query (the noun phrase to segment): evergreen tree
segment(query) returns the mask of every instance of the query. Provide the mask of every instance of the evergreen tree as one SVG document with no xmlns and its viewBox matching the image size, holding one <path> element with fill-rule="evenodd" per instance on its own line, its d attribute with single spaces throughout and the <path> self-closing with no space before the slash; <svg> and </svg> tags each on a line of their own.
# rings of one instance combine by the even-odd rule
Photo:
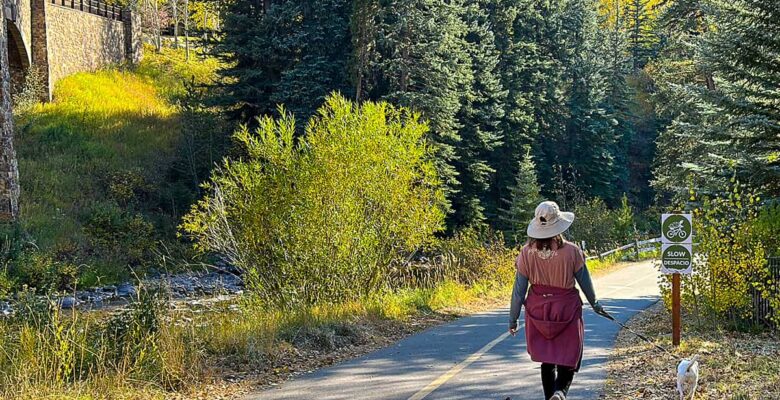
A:
<svg viewBox="0 0 780 400">
<path fill-rule="evenodd" d="M 634 70 L 642 69 L 653 55 L 658 40 L 654 33 L 653 25 L 654 19 L 651 15 L 650 4 L 650 0 L 628 0 L 625 6 L 626 28 L 628 32 L 629 51 L 631 55 Z"/>
<path fill-rule="evenodd" d="M 662 105 L 662 115 L 669 119 L 668 125 L 658 138 L 657 166 L 654 172 L 654 186 L 685 200 L 689 187 L 694 186 L 699 193 L 719 194 L 735 174 L 742 181 L 773 196 L 780 194 L 777 154 L 780 149 L 777 138 L 780 109 L 776 106 L 780 93 L 776 78 L 778 69 L 769 59 L 780 53 L 780 45 L 769 39 L 780 27 L 771 1 L 736 1 L 730 4 L 702 2 L 695 0 L 681 0 L 664 10 L 660 19 L 667 31 L 668 43 L 660 60 L 657 75 L 660 89 L 657 103 Z"/>
<path fill-rule="evenodd" d="M 707 28 L 703 8 L 700 0 L 676 0 L 663 7 L 658 17 L 657 31 L 662 43 L 657 59 L 652 62 L 650 68 L 655 90 L 652 96 L 661 129 L 656 142 L 655 168 L 653 170 L 652 186 L 661 193 L 670 193 L 681 198 L 687 198 L 692 176 L 689 167 L 706 156 L 703 147 L 698 138 L 702 133 L 696 134 L 706 113 L 699 105 L 696 94 L 703 87 L 711 86 L 712 76 L 710 72 L 702 70 L 694 60 L 696 43 Z"/>
<path fill-rule="evenodd" d="M 484 0 L 471 0 L 465 8 L 464 20 L 468 29 L 465 39 L 473 78 L 463 97 L 458 117 L 461 126 L 460 133 L 461 140 L 456 149 L 457 157 L 454 162 L 460 184 L 458 193 L 453 198 L 454 213 L 451 219 L 451 227 L 465 226 L 485 219 L 483 203 L 488 192 L 494 170 L 487 162 L 503 136 L 502 129 L 506 92 L 502 87 L 498 73 L 499 53 L 496 47 L 494 34 L 490 28 L 489 2 Z"/>
<path fill-rule="evenodd" d="M 284 104 L 288 110 L 303 120 L 312 115 L 331 91 L 340 91 L 347 95 L 351 94 L 347 68 L 350 55 L 350 39 L 349 21 L 352 3 L 348 0 L 281 0 L 269 1 L 237 0 L 229 4 L 223 30 L 223 39 L 215 46 L 215 50 L 230 66 L 223 71 L 226 83 L 222 103 L 231 109 L 235 117 L 245 121 L 257 116 L 274 113 L 278 104 Z"/>
<path fill-rule="evenodd" d="M 505 237 L 515 243 L 521 242 L 526 235 L 525 228 L 534 215 L 535 208 L 541 200 L 540 189 L 537 179 L 536 168 L 531 151 L 531 146 L 525 145 L 525 157 L 519 164 L 518 172 L 515 179 L 515 184 L 509 188 L 510 197 L 504 201 L 506 207 L 501 209 L 500 225 Z"/>
<path fill-rule="evenodd" d="M 461 141 L 460 131 L 462 125 L 458 118 L 464 91 L 472 85 L 473 78 L 465 35 L 467 28 L 462 18 L 464 5 L 459 1 L 443 2 L 439 0 L 396 0 L 379 4 L 374 21 L 378 21 L 375 43 L 376 47 L 375 59 L 372 63 L 373 73 L 365 75 L 364 79 L 371 83 L 370 98 L 383 100 L 418 111 L 429 124 L 437 155 L 436 166 L 445 185 L 448 199 L 452 201 L 459 189 L 456 170 L 453 165 L 458 156 L 456 147 Z"/>
<path fill-rule="evenodd" d="M 495 0 L 493 20 L 497 46 L 501 55 L 499 66 L 502 85 L 507 92 L 503 125 L 504 139 L 489 162 L 496 172 L 486 213 L 495 220 L 503 199 L 510 198 L 509 188 L 513 185 L 519 164 L 524 156 L 524 145 L 532 145 L 536 156 L 540 180 L 549 181 L 553 175 L 552 166 L 553 156 L 545 146 L 543 142 L 560 140 L 564 135 L 563 131 L 565 115 L 563 69 L 561 57 L 563 1 L 540 2 L 533 0 Z"/>
<path fill-rule="evenodd" d="M 627 34 L 625 29 L 626 17 L 622 9 L 614 6 L 603 18 L 612 23 L 602 22 L 603 29 L 599 33 L 600 38 L 597 42 L 597 51 L 603 58 L 603 74 L 605 78 L 606 94 L 603 104 L 605 113 L 614 119 L 615 144 L 612 150 L 614 155 L 615 173 L 612 184 L 616 193 L 632 192 L 634 198 L 648 197 L 644 192 L 649 185 L 649 166 L 652 161 L 652 153 L 647 156 L 648 143 L 641 143 L 643 137 L 637 133 L 636 115 L 632 109 L 636 104 L 636 95 L 627 79 L 632 70 L 632 63 Z"/>
<path fill-rule="evenodd" d="M 603 58 L 598 54 L 599 44 L 602 40 L 597 23 L 595 3 L 589 0 L 571 0 L 567 4 L 564 20 L 565 34 L 569 45 L 565 48 L 562 61 L 565 66 L 567 89 L 565 136 L 552 143 L 546 142 L 550 154 L 555 154 L 555 163 L 564 166 L 564 176 L 574 176 L 578 180 L 573 183 L 588 195 L 600 197 L 613 204 L 617 202 L 616 186 L 614 182 L 618 167 L 614 162 L 617 142 L 614 127 L 618 122 L 605 109 L 608 87 L 604 73 Z"/>
<path fill-rule="evenodd" d="M 765 189 L 771 196 L 780 196 L 780 62 L 780 11 L 775 0 L 735 0 L 728 2 L 713 2 L 712 17 L 715 27 L 706 34 L 697 53 L 704 70 L 711 71 L 714 76 L 714 86 L 701 91 L 702 106 L 716 117 L 715 123 L 700 130 L 711 135 L 701 137 L 711 155 L 711 163 L 722 166 L 714 172 L 714 178 L 725 178 L 730 175 L 728 169 L 734 168 L 743 182 Z"/>
</svg>

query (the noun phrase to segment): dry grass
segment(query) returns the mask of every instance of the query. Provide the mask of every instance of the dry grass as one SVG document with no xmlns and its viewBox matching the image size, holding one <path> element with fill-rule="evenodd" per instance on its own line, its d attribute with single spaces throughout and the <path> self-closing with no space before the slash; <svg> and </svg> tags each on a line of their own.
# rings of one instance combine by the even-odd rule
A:
<svg viewBox="0 0 780 400">
<path fill-rule="evenodd" d="M 701 366 L 699 386 L 696 399 L 780 399 L 780 342 L 777 337 L 766 333 L 754 334 L 727 332 L 684 330 L 681 347 L 673 351 L 679 357 L 689 357 L 698 353 Z M 676 360 L 653 349 L 650 345 L 625 330 L 620 333 L 608 367 L 608 376 L 604 399 L 676 399 Z M 671 348 L 671 317 L 661 303 L 636 316 L 628 323 L 631 328 L 648 336 L 664 347 Z"/>
</svg>

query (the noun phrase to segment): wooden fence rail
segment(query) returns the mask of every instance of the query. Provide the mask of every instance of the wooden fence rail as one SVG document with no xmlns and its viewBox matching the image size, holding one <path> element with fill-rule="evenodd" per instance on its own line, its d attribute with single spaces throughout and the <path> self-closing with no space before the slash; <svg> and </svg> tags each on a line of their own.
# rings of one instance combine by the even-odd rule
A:
<svg viewBox="0 0 780 400">
<path fill-rule="evenodd" d="M 644 246 L 659 242 L 660 242 L 661 238 L 646 239 L 648 240 L 636 241 L 619 247 L 593 256 L 587 257 L 586 260 L 589 260 L 606 257 L 617 252 L 627 250 L 633 248 L 637 248 L 637 254 L 650 251 L 652 248 L 646 247 L 642 247 Z M 652 250 L 656 250 L 653 246 Z"/>
<path fill-rule="evenodd" d="M 108 4 L 102 1 L 96 0 L 51 0 L 51 3 L 100 16 L 114 20 L 121 21 L 123 20 L 122 11 L 121 7 L 114 4 Z"/>
</svg>

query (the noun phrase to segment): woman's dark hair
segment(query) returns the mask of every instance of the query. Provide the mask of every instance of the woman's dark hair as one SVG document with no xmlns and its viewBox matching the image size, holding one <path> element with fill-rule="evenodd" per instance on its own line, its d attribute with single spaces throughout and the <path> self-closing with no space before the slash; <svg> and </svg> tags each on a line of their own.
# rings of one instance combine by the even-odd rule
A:
<svg viewBox="0 0 780 400">
<path fill-rule="evenodd" d="M 529 238 L 527 245 L 534 247 L 538 250 L 552 249 L 552 243 L 555 242 L 558 248 L 562 247 L 564 240 L 562 234 L 549 238 L 543 239 Z"/>
</svg>

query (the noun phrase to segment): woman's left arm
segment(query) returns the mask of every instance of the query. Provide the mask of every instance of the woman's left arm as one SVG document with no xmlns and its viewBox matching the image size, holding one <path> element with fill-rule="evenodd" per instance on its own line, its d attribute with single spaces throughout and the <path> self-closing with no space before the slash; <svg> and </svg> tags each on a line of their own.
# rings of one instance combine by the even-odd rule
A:
<svg viewBox="0 0 780 400">
<path fill-rule="evenodd" d="M 583 265 L 575 274 L 575 279 L 584 293 L 589 303 L 595 312 L 601 315 L 607 316 L 609 315 L 604 309 L 597 299 L 591 278 L 587 266 Z"/>
</svg>

